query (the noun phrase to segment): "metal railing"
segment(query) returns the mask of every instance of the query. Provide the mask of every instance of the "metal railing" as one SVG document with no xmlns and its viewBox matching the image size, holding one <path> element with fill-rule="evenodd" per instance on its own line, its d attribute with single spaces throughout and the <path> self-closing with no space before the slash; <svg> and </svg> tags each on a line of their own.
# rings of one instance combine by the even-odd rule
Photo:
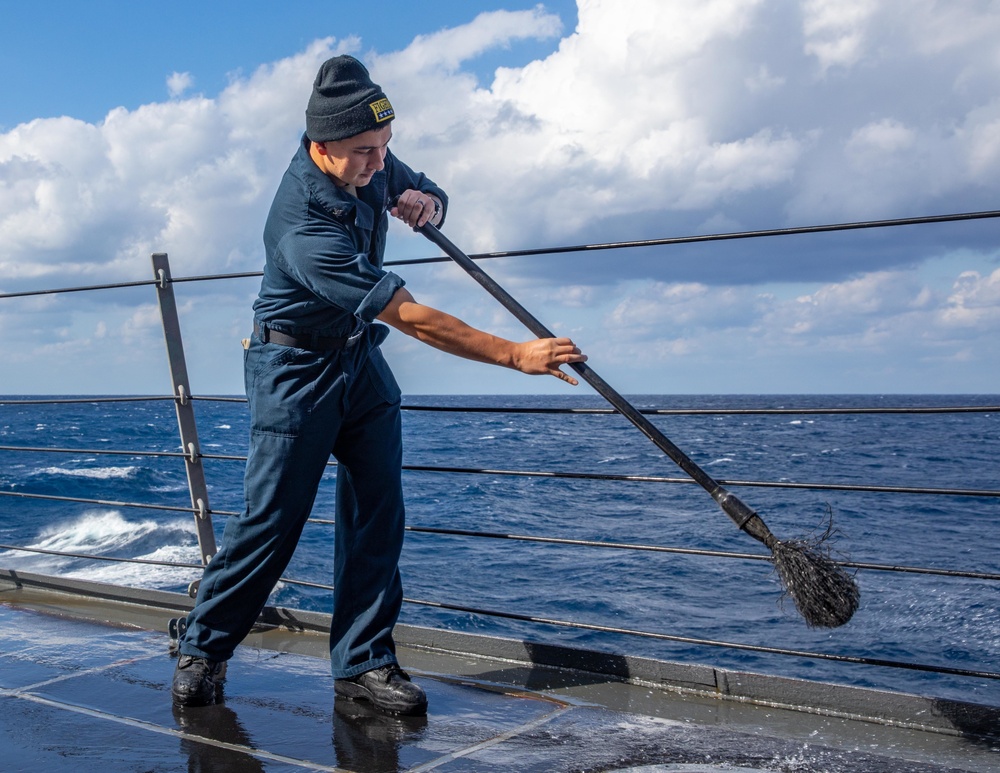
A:
<svg viewBox="0 0 1000 773">
<path fill-rule="evenodd" d="M 189 384 L 173 286 L 181 282 L 208 281 L 260 275 L 255 273 L 172 278 L 166 254 L 152 255 L 154 279 L 146 281 L 0 294 L 4 298 L 150 285 L 156 288 L 171 374 L 171 395 L 141 397 L 79 397 L 0 400 L 0 406 L 155 401 L 172 401 L 176 411 L 181 451 L 173 452 L 142 449 L 74 448 L 53 446 L 0 445 L 1 452 L 168 458 L 184 461 L 191 505 L 76 497 L 24 491 L 0 491 L 0 497 L 192 513 L 202 564 L 106 556 L 1 543 L 0 549 L 86 560 L 151 565 L 196 571 L 216 554 L 213 517 L 236 517 L 236 511 L 211 508 L 204 461 L 245 462 L 244 455 L 206 453 L 200 445 L 194 410 L 195 402 L 245 403 L 245 399 L 193 395 Z M 1000 679 L 1000 673 L 984 669 L 962 668 L 715 640 L 525 614 L 515 611 L 451 603 L 447 600 L 405 598 L 407 604 L 542 625 L 789 656 L 922 671 L 992 680 Z M 410 525 L 406 527 L 410 533 L 468 539 L 502 540 L 577 548 L 673 554 L 741 561 L 768 561 L 765 554 L 469 529 Z M 725 234 L 486 254 L 473 257 L 488 258 L 723 240 L 956 221 L 1000 217 L 1000 211 L 934 217 Z M 1000 414 L 1000 405 L 943 406 L 858 408 L 644 409 L 645 414 L 662 416 L 785 415 Z M 410 473 L 553 479 L 647 485 L 686 485 L 694 482 L 685 477 L 548 470 L 426 465 L 407 465 L 403 468 Z M 719 479 L 725 486 L 851 492 L 898 496 L 912 494 L 936 497 L 969 497 L 1000 498 L 1000 490 L 985 488 L 954 488 L 776 480 Z M 546 414 L 573 416 L 613 414 L 612 408 L 584 408 L 403 405 L 405 412 Z M 1000 582 L 1000 573 L 843 560 L 840 564 L 854 570 L 982 580 Z M 281 582 L 310 588 L 333 589 L 325 584 L 288 577 Z M 335 526 L 331 520 L 314 517 L 308 522 L 319 527 Z M 437 262 L 441 258 L 397 263 Z"/>
</svg>

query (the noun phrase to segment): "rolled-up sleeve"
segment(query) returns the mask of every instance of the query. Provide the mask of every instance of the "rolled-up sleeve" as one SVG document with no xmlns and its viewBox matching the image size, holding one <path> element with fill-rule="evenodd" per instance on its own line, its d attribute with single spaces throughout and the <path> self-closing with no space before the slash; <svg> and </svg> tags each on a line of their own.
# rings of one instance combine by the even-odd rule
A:
<svg viewBox="0 0 1000 773">
<path fill-rule="evenodd" d="M 395 293 L 405 284 L 401 277 L 391 272 L 387 272 L 365 297 L 355 311 L 355 316 L 367 323 L 373 322 L 388 305 Z"/>
</svg>

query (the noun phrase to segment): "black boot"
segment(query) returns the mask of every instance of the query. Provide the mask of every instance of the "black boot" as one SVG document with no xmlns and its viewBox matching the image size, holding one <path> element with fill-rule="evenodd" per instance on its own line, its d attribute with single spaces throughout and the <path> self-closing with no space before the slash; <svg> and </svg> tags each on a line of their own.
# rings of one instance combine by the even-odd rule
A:
<svg viewBox="0 0 1000 773">
<path fill-rule="evenodd" d="M 225 675 L 226 663 L 209 660 L 205 658 L 186 655 L 179 656 L 172 684 L 172 695 L 175 705 L 188 707 L 203 706 L 215 703 L 217 690 Z"/>
<path fill-rule="evenodd" d="M 391 664 L 362 673 L 355 677 L 335 680 L 335 695 L 351 699 L 370 701 L 376 708 L 392 714 L 413 715 L 425 715 L 427 710 L 427 698 L 422 688 L 411 682 L 409 675 L 396 664 Z"/>
</svg>

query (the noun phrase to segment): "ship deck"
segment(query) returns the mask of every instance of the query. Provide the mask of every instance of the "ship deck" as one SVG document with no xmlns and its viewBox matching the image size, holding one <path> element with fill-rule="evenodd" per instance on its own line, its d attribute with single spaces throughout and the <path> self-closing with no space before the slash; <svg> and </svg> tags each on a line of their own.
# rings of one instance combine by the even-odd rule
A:
<svg viewBox="0 0 1000 773">
<path fill-rule="evenodd" d="M 178 594 L 128 590 L 91 583 L 64 585 L 46 578 L 7 571 L 0 578 L 0 743 L 4 771 L 327 771 L 824 771 L 920 772 L 1000 770 L 1000 743 L 990 735 L 999 726 L 997 709 L 868 690 L 532 645 L 522 642 L 404 627 L 399 633 L 401 662 L 429 693 L 430 709 L 426 719 L 383 716 L 364 704 L 334 699 L 320 615 L 270 609 L 230 663 L 224 692 L 216 706 L 184 710 L 172 707 L 168 688 L 172 674 L 169 621 L 182 615 L 190 600 Z"/>
</svg>

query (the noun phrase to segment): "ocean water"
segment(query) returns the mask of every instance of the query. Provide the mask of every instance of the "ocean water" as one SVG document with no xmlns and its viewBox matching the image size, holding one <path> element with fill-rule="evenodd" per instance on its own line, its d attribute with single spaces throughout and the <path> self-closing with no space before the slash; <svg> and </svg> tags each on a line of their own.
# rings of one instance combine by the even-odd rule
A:
<svg viewBox="0 0 1000 773">
<path fill-rule="evenodd" d="M 858 570 L 862 607 L 848 624 L 835 630 L 807 628 L 766 561 L 408 532 L 402 563 L 406 599 L 706 640 L 982 671 L 1000 672 L 1000 583 L 983 579 Z M 409 525 L 417 527 L 763 554 L 767 550 L 739 530 L 699 486 L 684 482 L 625 481 L 507 475 L 501 471 L 561 472 L 684 478 L 671 461 L 619 415 L 404 412 L 404 465 L 489 470 L 485 473 L 405 471 Z M 712 476 L 725 481 L 768 481 L 995 491 L 1000 489 L 1000 414 L 714 414 L 652 417 L 655 424 Z M 187 507 L 189 502 L 182 460 L 138 455 L 137 451 L 178 452 L 177 424 L 170 401 L 36 405 L 0 404 L 0 446 L 80 449 L 71 453 L 2 451 L 0 491 Z M 817 534 L 832 512 L 838 556 L 858 562 L 987 573 L 1000 573 L 1000 497 L 773 488 L 732 484 L 730 489 L 756 510 L 779 539 Z M 402 622 L 747 670 L 1000 704 L 1000 681 L 743 650 L 506 619 L 406 602 Z M 0 496 L 0 543 L 52 550 L 184 562 L 199 561 L 192 515 L 168 511 Z M 999 405 L 1000 396 L 636 396 L 638 408 L 732 408 L 893 407 Z M 180 591 L 201 574 L 197 570 L 114 563 L 0 550 L 0 567 Z M 247 412 L 243 403 L 196 401 L 195 408 L 203 454 L 239 457 L 246 452 Z M 330 583 L 333 526 L 316 523 L 307 528 L 286 577 L 312 582 Z M 403 405 L 544 407 L 605 407 L 599 397 L 407 397 Z M 242 510 L 242 461 L 204 459 L 211 508 L 218 511 Z M 278 605 L 329 612 L 330 591 L 281 582 L 271 600 Z M 331 520 L 336 467 L 328 469 L 313 516 Z M 221 539 L 224 517 L 216 518 L 216 536 Z"/>
</svg>

